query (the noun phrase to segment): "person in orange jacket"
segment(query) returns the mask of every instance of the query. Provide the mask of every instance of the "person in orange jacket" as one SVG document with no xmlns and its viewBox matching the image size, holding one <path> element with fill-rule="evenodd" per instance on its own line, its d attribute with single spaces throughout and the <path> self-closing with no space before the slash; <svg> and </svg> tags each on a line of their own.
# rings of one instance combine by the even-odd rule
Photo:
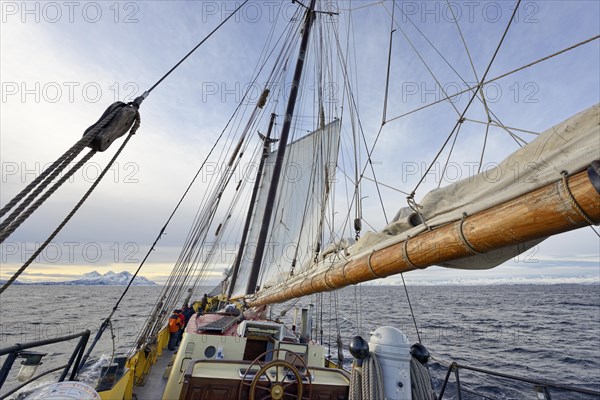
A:
<svg viewBox="0 0 600 400">
<path fill-rule="evenodd" d="M 169 331 L 170 335 L 169 337 L 168 348 L 170 351 L 174 351 L 178 340 L 180 328 L 182 326 L 181 322 L 181 318 L 179 316 L 178 310 L 174 310 L 173 314 L 169 318 Z"/>
<path fill-rule="evenodd" d="M 177 333 L 177 338 L 176 345 L 178 346 L 181 341 L 185 325 L 186 319 L 181 309 L 176 309 L 178 310 L 174 310 L 178 313 L 179 323 L 180 323 L 179 327 L 179 331 Z"/>
</svg>

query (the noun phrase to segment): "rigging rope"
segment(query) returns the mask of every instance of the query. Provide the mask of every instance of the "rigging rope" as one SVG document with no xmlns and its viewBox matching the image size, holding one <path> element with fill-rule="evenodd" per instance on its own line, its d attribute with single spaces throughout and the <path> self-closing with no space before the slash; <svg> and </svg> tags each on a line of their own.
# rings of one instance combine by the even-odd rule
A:
<svg viewBox="0 0 600 400">
<path fill-rule="evenodd" d="M 404 17 L 408 20 L 434 50 L 450 68 L 461 80 L 465 86 L 469 86 L 465 80 L 446 58 L 414 22 L 412 19 L 403 12 Z M 501 123 L 499 119 L 489 107 L 485 97 L 485 93 L 482 89 L 478 94 L 477 99 L 483 104 L 486 114 L 488 122 L 486 124 L 490 124 L 492 121 L 491 114 L 498 120 L 498 126 L 504 129 L 517 143 L 522 148 L 521 144 L 516 139 L 511 131 Z M 469 50 L 457 20 L 454 14 L 454 10 L 450 7 L 452 15 L 468 57 L 477 82 L 479 82 L 479 78 L 474 66 Z M 476 87 L 472 87 L 473 91 Z M 481 98 L 478 98 L 480 94 Z M 465 120 L 464 116 L 462 120 Z"/>
<path fill-rule="evenodd" d="M 90 145 L 95 138 L 100 132 L 121 110 L 121 108 L 113 108 L 113 110 L 107 115 L 79 140 L 47 169 L 9 202 L 0 212 L 0 216 L 5 214 L 24 198 L 27 197 L 0 225 L 0 244 L 15 230 L 49 197 L 57 190 L 60 185 L 66 181 L 64 175 L 59 182 L 39 199 L 35 204 L 28 208 L 34 201 L 51 183 L 86 146 Z M 75 173 L 83 164 L 80 162 L 67 173 L 69 177 Z M 85 157 L 89 158 L 95 154 L 94 149 Z M 33 191 L 28 197 L 27 195 L 33 190 Z"/>
<path fill-rule="evenodd" d="M 374 146 L 369 150 L 360 117 L 357 116 L 356 119 L 358 123 L 358 128 L 360 132 L 367 155 L 367 160 L 358 180 L 355 184 L 358 185 L 362 179 L 367 168 L 370 167 L 370 168 L 375 180 L 376 176 L 371 157 Z M 358 105 L 354 94 L 349 86 L 348 68 L 344 58 L 337 56 L 341 63 L 342 70 L 344 77 L 344 89 L 348 94 L 348 100 L 351 111 L 353 110 L 358 113 Z M 375 182 L 379 199 L 385 219 L 388 220 L 383 202 L 379 185 Z M 334 25 L 334 34 L 335 36 L 338 54 L 343 54 L 340 45 L 339 36 Z M 357 197 L 357 207 L 363 207 L 360 205 L 361 199 Z"/>
<path fill-rule="evenodd" d="M 85 135 L 44 171 L 39 175 L 18 194 L 5 205 L 0 211 L 0 217 L 4 216 L 9 211 L 19 202 L 35 187 L 43 180 L 47 178 L 52 180 L 66 165 L 70 161 L 86 147 L 92 139 L 92 136 L 98 131 Z M 56 174 L 51 177 L 49 177 L 57 168 L 61 167 L 62 164 L 65 164 Z M 0 225 L 0 229 L 2 229 L 4 225 Z"/>
<path fill-rule="evenodd" d="M 407 300 L 412 318 L 415 329 L 419 343 L 422 343 L 418 326 L 416 319 L 410 299 L 407 287 L 405 282 L 404 275 L 403 273 L 400 273 Z"/>
<path fill-rule="evenodd" d="M 518 0 L 510 19 L 496 48 L 492 57 L 481 79 L 480 84 L 476 88 L 463 111 L 460 115 L 459 119 L 449 135 L 446 139 L 441 148 L 413 190 L 410 197 L 414 197 L 416 191 L 422 183 L 429 172 L 454 133 L 460 125 L 467 111 L 481 89 L 486 78 L 496 58 L 510 28 L 514 19 L 520 4 L 522 0 Z"/>
<path fill-rule="evenodd" d="M 416 47 L 410 39 L 404 29 L 402 29 L 400 24 L 396 22 L 398 28 L 413 50 L 435 82 L 438 87 L 439 87 L 441 92 L 446 96 L 447 96 L 446 90 L 444 86 L 437 77 L 434 73 L 431 67 L 430 67 Z M 452 101 L 450 104 L 454 109 L 457 114 L 460 115 L 460 112 L 457 107 Z M 406 15 L 403 10 L 401 10 L 402 14 L 406 17 Z M 445 59 L 442 55 L 442 59 L 446 60 Z M 416 29 L 420 32 L 418 28 Z"/>
<path fill-rule="evenodd" d="M 395 120 L 400 119 L 417 112 L 443 102 L 462 95 L 463 94 L 472 91 L 478 87 L 482 87 L 515 73 L 531 67 L 537 64 L 552 58 L 569 51 L 598 39 L 600 39 L 600 35 L 597 35 L 556 52 L 537 60 L 507 72 L 489 80 L 467 88 L 452 95 L 444 97 L 440 99 L 392 118 L 385 122 L 391 122 Z"/>
<path fill-rule="evenodd" d="M 431 379 L 429 369 L 415 358 L 411 357 L 409 362 L 410 366 L 411 390 L 412 398 L 420 400 L 436 400 L 435 394 L 432 388 Z"/>
<path fill-rule="evenodd" d="M 486 148 L 488 138 L 489 128 L 492 121 L 488 121 L 490 122 L 486 124 L 486 129 L 481 153 L 479 163 L 478 169 L 477 173 L 479 174 L 483 165 L 483 160 Z"/>
<path fill-rule="evenodd" d="M 136 132 L 140 125 L 140 116 L 138 111 L 134 124 L 131 128 L 129 134 L 120 147 L 92 185 L 72 210 L 52 233 L 46 240 L 27 261 L 0 289 L 0 293 L 1 295 L 36 258 L 62 229 L 68 222 L 87 199 L 106 174 L 131 138 Z M 87 154 L 91 157 L 96 151 L 92 150 Z M 79 162 L 82 164 L 86 161 L 86 157 Z"/>
<path fill-rule="evenodd" d="M 196 216 L 196 221 L 191 229 L 181 254 L 172 271 L 163 291 L 155 303 L 154 312 L 149 315 L 145 324 L 145 328 L 138 337 L 138 346 L 160 329 L 160 319 L 157 315 L 173 307 L 178 298 L 178 294 L 184 287 L 189 277 L 197 273 L 199 277 L 193 282 L 192 291 L 199 283 L 202 272 L 208 264 L 203 262 L 200 268 L 198 258 L 200 253 L 193 249 L 199 249 L 203 246 L 206 235 L 201 233 L 208 229 L 209 219 L 215 215 L 214 203 L 220 198 L 223 182 L 218 179 L 213 179 L 214 187 L 208 190 Z M 277 49 L 283 38 L 281 47 L 274 66 L 265 82 L 278 82 L 275 76 L 282 75 L 285 71 L 285 61 L 292 48 L 292 43 L 294 28 L 298 23 L 296 19 L 291 19 L 286 30 L 277 41 L 270 52 L 265 49 L 261 55 L 261 59 L 253 73 L 254 83 L 261 74 L 268 61 Z M 233 125 L 238 125 L 237 118 L 241 122 L 243 106 L 247 107 L 250 103 L 246 104 L 247 99 L 253 86 L 249 85 L 242 99 L 214 145 L 204 163 L 209 159 L 224 134 L 230 129 L 230 136 L 237 128 Z M 264 115 L 255 110 L 245 128 L 242 128 L 244 137 L 255 130 L 259 121 L 258 116 Z M 239 164 L 239 161 L 220 177 L 227 182 Z M 202 208 L 209 204 L 213 205 L 208 207 L 202 213 Z M 196 178 L 203 168 L 204 164 L 196 175 Z M 208 258 L 216 252 L 211 251 Z M 271 41 L 271 34 L 267 40 Z M 188 188 L 192 187 L 193 181 Z M 278 91 L 282 91 L 281 86 Z"/>
<path fill-rule="evenodd" d="M 36 201 L 28 208 L 24 212 L 20 212 L 33 202 L 34 198 L 45 188 L 55 176 L 52 176 L 38 188 L 39 190 L 34 191 L 18 209 L 5 220 L 0 228 L 4 228 L 0 235 L 0 244 L 11 234 L 38 208 L 65 182 L 93 156 L 96 154 L 96 150 L 90 150 L 81 160 L 55 183 L 49 190 L 45 192 L 43 196 Z"/>
<path fill-rule="evenodd" d="M 384 103 L 382 119 L 382 125 L 384 125 L 386 120 L 387 109 L 388 103 L 388 98 L 390 78 L 390 74 L 392 55 L 392 51 L 393 33 L 395 32 L 394 25 L 394 15 L 396 2 L 393 0 L 392 5 L 391 25 L 390 30 L 390 34 L 388 54 L 386 81 L 384 99 Z"/>
<path fill-rule="evenodd" d="M 226 18 L 215 28 L 202 40 L 190 51 L 178 62 L 145 93 L 143 95 L 144 99 L 165 79 L 189 57 L 193 53 L 203 44 L 218 30 L 244 6 L 249 0 L 246 0 L 240 5 Z"/>
<path fill-rule="evenodd" d="M 83 162 L 78 163 L 67 175 L 62 178 L 36 202 L 26 210 L 25 209 L 80 152 L 85 146 L 92 145 L 93 150 L 83 159 L 86 160 L 95 154 L 96 150 L 103 151 L 114 139 L 113 137 L 101 138 L 99 142 L 93 143 L 100 131 L 106 128 L 108 124 L 112 124 L 114 117 L 124 109 L 125 103 L 116 102 L 107 110 L 103 118 L 90 128 L 78 142 L 6 205 L 0 212 L 0 216 L 4 215 L 33 190 L 30 196 L 8 217 L 0 225 L 0 229 L 4 229 L 0 235 L 0 243 L 19 227 L 22 223 L 27 218 L 74 173 L 80 168 Z M 132 129 L 132 135 L 139 126 L 139 113 L 137 109 L 141 103 L 149 94 L 155 88 L 226 22 L 242 8 L 248 0 L 247 0 L 225 19 L 206 37 L 173 67 L 146 92 L 132 103 L 136 109 L 137 126 Z M 13 276 L 0 290 L 0 294 L 17 278 Z M 25 264 L 15 275 L 19 276 L 29 264 Z M 59 228 L 59 231 L 72 215 L 71 213 Z M 113 132 L 118 129 L 112 126 Z M 75 210 L 79 208 L 80 202 Z M 94 184 L 91 189 L 95 188 Z M 55 231 L 54 235 L 59 232 Z"/>
</svg>

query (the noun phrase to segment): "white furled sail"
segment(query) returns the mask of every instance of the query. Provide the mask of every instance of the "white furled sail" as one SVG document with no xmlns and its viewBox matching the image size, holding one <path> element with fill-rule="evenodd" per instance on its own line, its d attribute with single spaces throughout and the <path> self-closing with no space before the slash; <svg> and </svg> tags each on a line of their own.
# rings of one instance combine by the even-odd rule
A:
<svg viewBox="0 0 600 400">
<path fill-rule="evenodd" d="M 530 143 L 515 152 L 495 167 L 453 184 L 430 192 L 419 203 L 419 215 L 409 207 L 400 209 L 391 223 L 378 233 L 366 233 L 351 251 L 355 254 L 392 242 L 404 240 L 408 235 L 413 237 L 429 227 L 434 228 L 459 220 L 465 215 L 470 215 L 500 204 L 560 179 L 562 171 L 566 171 L 569 175 L 584 170 L 591 162 L 600 158 L 600 105 L 595 105 L 547 130 Z M 485 269 L 494 267 L 525 251 L 543 240 L 541 239 L 526 243 L 515 243 L 514 247 L 500 249 L 482 256 L 440 264 L 446 267 L 465 269 Z"/>
<path fill-rule="evenodd" d="M 283 277 L 287 277 L 293 265 L 299 268 L 317 255 L 321 244 L 321 235 L 324 210 L 327 204 L 337 164 L 340 134 L 340 121 L 336 120 L 331 123 L 289 144 L 286 151 L 281 179 L 270 223 L 266 246 L 259 276 L 258 286 L 269 285 Z M 232 295 L 233 298 L 245 295 L 249 277 L 255 254 L 260 229 L 264 216 L 264 210 L 276 156 L 275 150 L 267 158 L 245 247 Z"/>
</svg>

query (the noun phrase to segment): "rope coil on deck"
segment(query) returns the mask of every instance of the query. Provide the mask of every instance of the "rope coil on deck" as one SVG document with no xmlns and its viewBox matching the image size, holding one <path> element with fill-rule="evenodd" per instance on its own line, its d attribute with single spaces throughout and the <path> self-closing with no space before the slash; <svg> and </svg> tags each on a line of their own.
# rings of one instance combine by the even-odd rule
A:
<svg viewBox="0 0 600 400">
<path fill-rule="evenodd" d="M 413 399 L 428 400 L 434 400 L 435 398 L 431 383 L 431 377 L 428 368 L 415 358 L 411 356 L 410 363 L 411 389 L 412 397 Z"/>
<path fill-rule="evenodd" d="M 349 399 L 354 400 L 380 400 L 384 398 L 384 386 L 382 369 L 375 353 L 372 352 L 363 360 L 363 364 L 362 368 L 354 366 L 352 370 Z"/>
</svg>

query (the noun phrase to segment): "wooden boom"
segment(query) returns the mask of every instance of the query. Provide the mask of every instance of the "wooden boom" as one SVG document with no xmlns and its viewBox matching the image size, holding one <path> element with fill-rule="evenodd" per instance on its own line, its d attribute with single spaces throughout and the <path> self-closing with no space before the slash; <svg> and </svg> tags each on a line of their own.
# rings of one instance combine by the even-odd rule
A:
<svg viewBox="0 0 600 400">
<path fill-rule="evenodd" d="M 275 292 L 262 294 L 246 303 L 251 306 L 275 303 L 324 291 L 328 291 L 363 282 L 471 256 L 476 252 L 484 253 L 507 246 L 543 238 L 600 222 L 600 162 L 595 160 L 587 170 L 566 178 L 568 189 L 564 186 L 563 179 L 458 221 L 418 235 L 356 259 L 335 265 L 320 273 Z M 569 196 L 569 189 L 573 197 Z"/>
</svg>

